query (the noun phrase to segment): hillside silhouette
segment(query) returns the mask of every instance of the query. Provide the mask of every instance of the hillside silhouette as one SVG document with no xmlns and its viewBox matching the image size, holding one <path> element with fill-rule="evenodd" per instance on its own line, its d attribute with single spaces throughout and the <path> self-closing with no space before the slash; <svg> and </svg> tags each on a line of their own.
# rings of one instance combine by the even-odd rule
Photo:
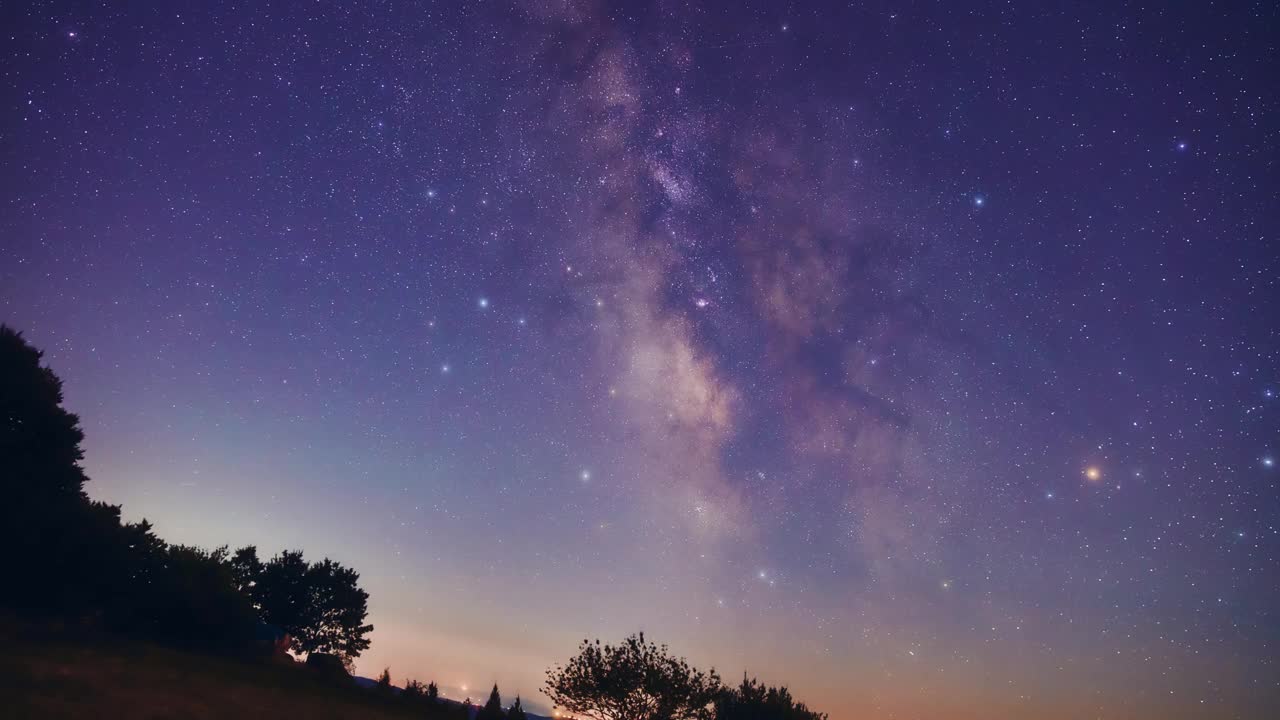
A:
<svg viewBox="0 0 1280 720">
<path fill-rule="evenodd" d="M 329 558 L 310 563 L 301 550 L 285 550 L 263 561 L 254 546 L 207 549 L 162 541 L 147 521 L 124 523 L 120 507 L 88 498 L 80 419 L 63 407 L 62 382 L 18 331 L 0 324 L 0 488 L 8 502 L 0 503 L 0 547 L 4 547 L 9 581 L 0 599 L 0 632 L 8 650 L 0 666 L 0 690 L 12 700 L 7 717 L 139 717 L 156 715 L 190 718 L 286 716 L 375 718 L 406 717 L 464 720 L 546 720 L 525 711 L 522 697 L 505 703 L 497 684 L 479 706 L 440 697 L 436 683 L 410 678 L 397 687 L 388 668 L 373 682 L 352 677 L 353 661 L 369 648 L 368 593 L 359 586 L 359 572 Z M 793 700 L 786 688 L 767 687 L 745 676 L 741 686 L 725 687 L 716 671 L 701 671 L 640 634 L 613 645 L 584 641 L 575 657 L 549 671 L 544 693 L 568 713 L 598 720 L 821 720 L 826 717 Z"/>
</svg>

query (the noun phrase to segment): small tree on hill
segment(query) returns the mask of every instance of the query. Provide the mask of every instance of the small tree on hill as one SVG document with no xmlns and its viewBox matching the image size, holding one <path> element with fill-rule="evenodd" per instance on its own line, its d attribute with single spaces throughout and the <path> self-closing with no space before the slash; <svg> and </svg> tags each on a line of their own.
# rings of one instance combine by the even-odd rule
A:
<svg viewBox="0 0 1280 720">
<path fill-rule="evenodd" d="M 578 653 L 566 666 L 549 669 L 545 692 L 555 704 L 573 713 L 587 716 L 596 720 L 709 720 L 712 716 L 712 706 L 721 689 L 720 679 L 714 670 L 705 673 L 692 667 L 683 659 L 670 656 L 666 646 L 657 646 L 640 634 L 627 637 L 618 647 L 583 640 Z"/>
<path fill-rule="evenodd" d="M 503 711 L 498 686 L 495 684 L 485 705 L 476 713 L 475 720 L 504 720 L 507 714 Z"/>
<path fill-rule="evenodd" d="M 430 681 L 426 687 L 426 699 L 430 702 L 434 703 L 438 701 L 439 693 L 437 684 L 433 681 Z"/>
<path fill-rule="evenodd" d="M 523 709 L 520 697 L 518 694 L 514 702 L 507 712 L 507 720 L 527 720 L 527 715 Z"/>
<path fill-rule="evenodd" d="M 391 694 L 392 684 L 389 667 L 384 669 L 377 679 L 375 686 L 377 691 L 386 694 Z"/>
</svg>

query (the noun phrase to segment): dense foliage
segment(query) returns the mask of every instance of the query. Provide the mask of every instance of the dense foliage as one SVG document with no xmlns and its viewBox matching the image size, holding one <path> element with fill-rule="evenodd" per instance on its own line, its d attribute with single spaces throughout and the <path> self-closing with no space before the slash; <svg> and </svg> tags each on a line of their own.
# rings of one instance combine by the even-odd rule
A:
<svg viewBox="0 0 1280 720">
<path fill-rule="evenodd" d="M 555 704 L 573 713 L 598 720 L 710 720 L 714 702 L 721 689 L 720 679 L 714 670 L 706 673 L 690 666 L 684 659 L 671 656 L 666 647 L 646 641 L 643 634 L 630 636 L 617 646 L 583 640 L 577 655 L 564 666 L 550 670 L 544 691 Z"/>
<path fill-rule="evenodd" d="M 303 653 L 321 652 L 345 658 L 354 658 L 369 647 L 368 634 L 373 627 L 366 623 L 368 594 L 358 586 L 359 573 L 327 558 L 318 563 L 307 563 L 301 551 L 283 551 L 264 564 L 257 557 L 255 546 L 247 546 L 236 551 L 233 557 L 234 584 L 255 603 L 263 620 L 287 631 L 294 639 L 295 649 Z"/>
<path fill-rule="evenodd" d="M 753 678 L 749 679 L 744 675 L 743 682 L 737 688 L 725 688 L 716 700 L 716 720 L 826 720 L 826 714 L 809 710 L 804 703 L 795 701 L 786 687 L 767 687 Z"/>
<path fill-rule="evenodd" d="M 666 647 L 646 641 L 643 634 L 631 635 L 618 645 L 602 645 L 599 640 L 582 642 L 578 654 L 565 665 L 550 669 L 545 691 L 555 704 L 574 714 L 601 720 L 826 720 L 826 715 L 809 710 L 804 704 L 795 701 L 786 687 L 768 687 L 746 676 L 737 688 L 724 687 L 714 670 L 706 673 L 692 667 L 683 659 L 671 656 Z"/>
<path fill-rule="evenodd" d="M 186 647 L 230 653 L 249 653 L 255 646 L 259 622 L 274 623 L 294 637 L 300 652 L 325 652 L 350 660 L 368 648 L 367 593 L 358 586 L 358 573 L 329 559 L 308 565 L 300 552 L 284 552 L 264 564 L 251 546 L 229 554 L 226 547 L 211 550 L 165 543 L 153 533 L 149 522 L 123 523 L 119 507 L 91 501 L 83 490 L 88 479 L 81 466 L 83 434 L 77 416 L 63 409 L 62 383 L 50 369 L 41 365 L 42 354 L 11 329 L 0 324 L 0 488 L 7 502 L 0 503 L 0 540 L 11 582 L 0 596 L 0 604 L 17 609 L 97 618 L 113 628 Z"/>
</svg>

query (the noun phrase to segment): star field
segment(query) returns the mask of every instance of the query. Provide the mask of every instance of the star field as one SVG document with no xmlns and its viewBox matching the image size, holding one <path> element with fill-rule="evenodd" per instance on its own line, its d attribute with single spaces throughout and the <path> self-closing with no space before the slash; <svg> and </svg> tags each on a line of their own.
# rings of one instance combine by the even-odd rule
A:
<svg viewBox="0 0 1280 720">
<path fill-rule="evenodd" d="M 1280 567 L 1278 287 L 1277 8 L 1265 2 L 1204 6 L 866 3 L 624 4 L 563 2 L 180 5 L 40 3 L 4 8 L 0 317 L 44 349 L 85 429 L 89 490 L 176 542 L 306 549 L 360 569 L 376 631 L 358 670 L 435 680 L 451 698 L 495 682 L 542 713 L 541 675 L 587 636 L 614 639 L 639 629 L 730 679 L 746 669 L 836 718 L 1266 718 L 1280 708 Z"/>
</svg>

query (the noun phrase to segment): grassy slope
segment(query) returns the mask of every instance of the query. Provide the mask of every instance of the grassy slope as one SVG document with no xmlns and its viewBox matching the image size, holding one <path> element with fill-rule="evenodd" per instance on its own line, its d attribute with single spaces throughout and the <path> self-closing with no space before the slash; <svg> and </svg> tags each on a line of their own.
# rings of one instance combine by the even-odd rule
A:
<svg viewBox="0 0 1280 720">
<path fill-rule="evenodd" d="M 380 698 L 357 688 L 329 687 L 318 682 L 300 666 L 294 667 L 238 663 L 110 637 L 79 638 L 70 633 L 0 621 L 0 713 L 6 720 L 75 718 L 149 720 L 230 718 L 234 720 L 261 718 L 306 719 L 401 720 L 412 716 L 404 710 L 384 704 Z"/>
</svg>

